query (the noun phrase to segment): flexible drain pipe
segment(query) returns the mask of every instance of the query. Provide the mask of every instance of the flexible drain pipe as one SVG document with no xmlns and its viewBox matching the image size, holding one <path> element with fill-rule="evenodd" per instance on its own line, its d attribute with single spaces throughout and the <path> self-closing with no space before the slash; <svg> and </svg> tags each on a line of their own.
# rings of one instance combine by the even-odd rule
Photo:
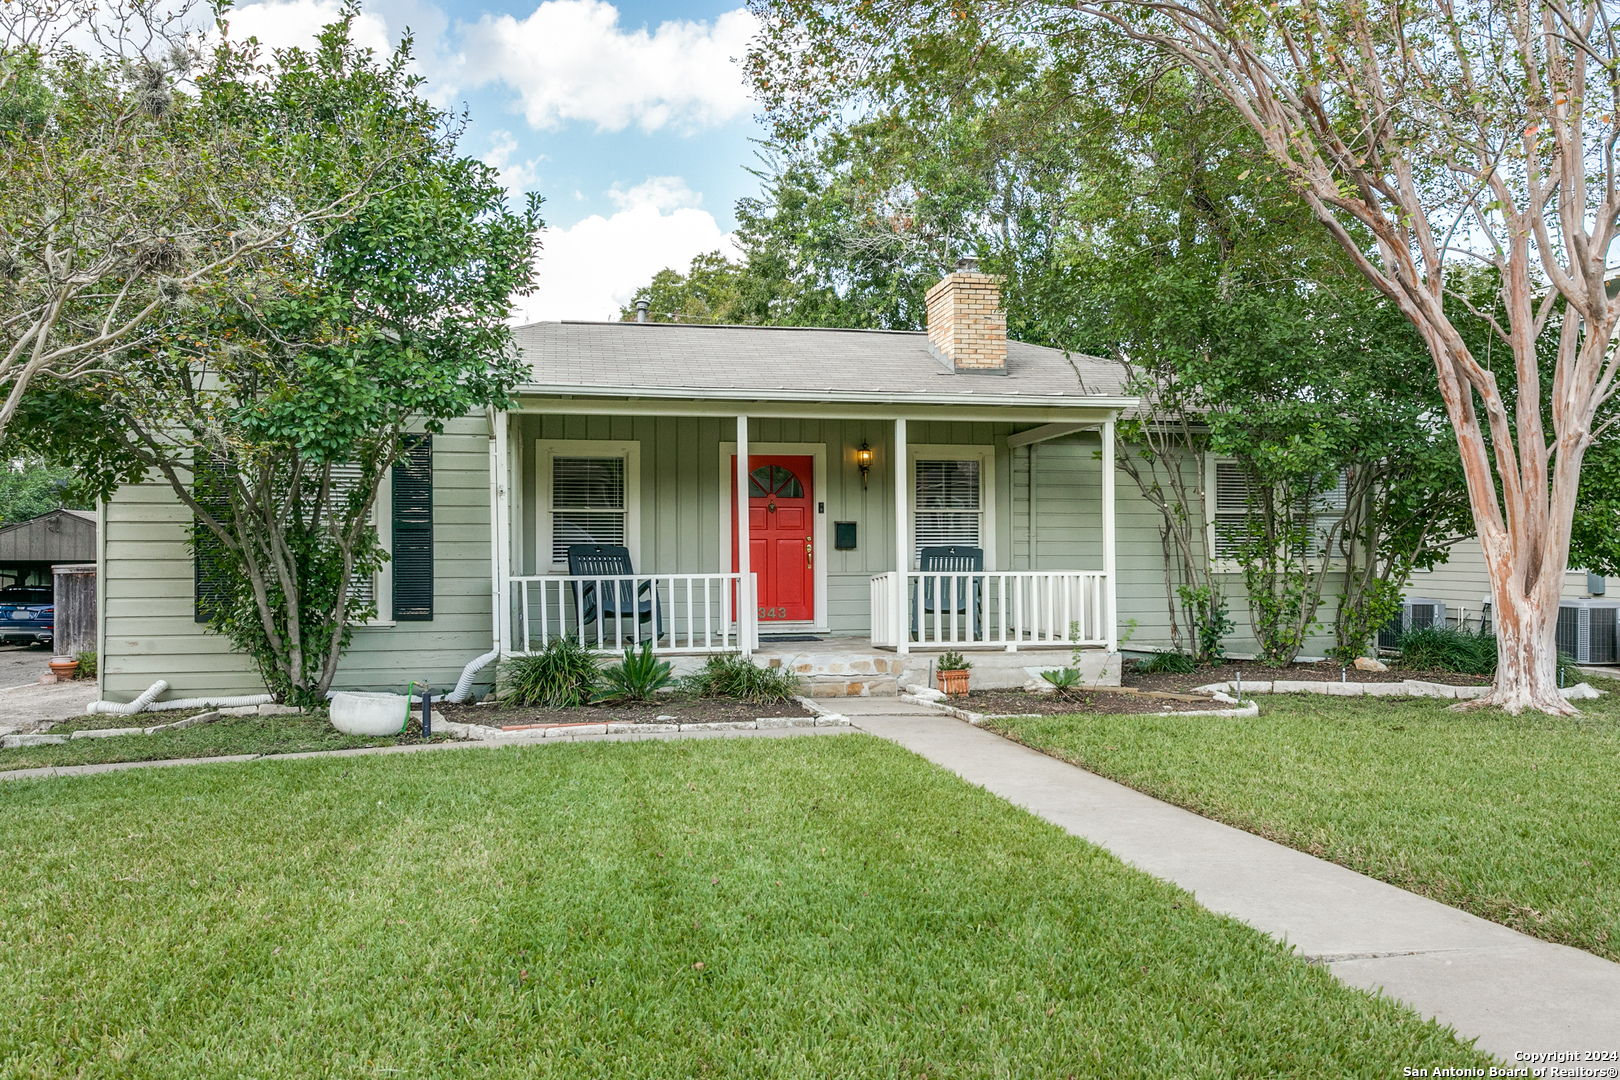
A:
<svg viewBox="0 0 1620 1080">
<path fill-rule="evenodd" d="M 464 702 L 470 695 L 475 674 L 499 657 L 499 648 L 480 656 L 468 663 L 461 674 L 455 687 L 443 700 L 458 704 Z"/>
<path fill-rule="evenodd" d="M 87 704 L 86 714 L 132 715 L 146 711 L 164 711 L 212 706 L 219 708 L 240 707 L 267 704 L 273 701 L 272 695 L 264 694 L 228 697 L 218 696 L 180 699 L 158 703 L 154 699 L 167 690 L 169 685 L 165 680 L 160 679 L 129 703 L 98 701 Z"/>
</svg>

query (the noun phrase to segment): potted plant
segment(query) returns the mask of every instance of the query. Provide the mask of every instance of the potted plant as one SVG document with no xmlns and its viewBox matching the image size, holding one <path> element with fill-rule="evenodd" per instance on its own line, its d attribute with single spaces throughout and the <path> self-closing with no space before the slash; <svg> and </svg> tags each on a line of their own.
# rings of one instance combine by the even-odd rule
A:
<svg viewBox="0 0 1620 1080">
<path fill-rule="evenodd" d="M 969 672 L 971 665 L 959 651 L 948 651 L 939 658 L 937 676 L 939 690 L 949 696 L 965 697 L 969 689 Z"/>
</svg>

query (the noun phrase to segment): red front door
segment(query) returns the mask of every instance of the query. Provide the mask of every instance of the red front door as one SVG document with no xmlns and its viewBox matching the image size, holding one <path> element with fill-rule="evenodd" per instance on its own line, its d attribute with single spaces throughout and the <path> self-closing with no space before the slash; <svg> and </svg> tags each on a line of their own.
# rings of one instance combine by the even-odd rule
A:
<svg viewBox="0 0 1620 1080">
<path fill-rule="evenodd" d="M 758 584 L 758 615 L 761 623 L 808 621 L 814 620 L 813 477 L 813 458 L 806 456 L 750 455 L 749 525 L 750 563 Z M 734 573 L 738 568 L 738 542 L 734 508 L 732 545 Z M 732 507 L 737 507 L 735 456 L 732 460 Z"/>
</svg>

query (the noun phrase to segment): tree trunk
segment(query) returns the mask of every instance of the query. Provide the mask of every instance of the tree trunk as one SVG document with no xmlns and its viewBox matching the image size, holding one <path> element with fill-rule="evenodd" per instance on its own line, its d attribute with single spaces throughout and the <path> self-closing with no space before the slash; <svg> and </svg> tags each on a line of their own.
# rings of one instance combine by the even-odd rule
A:
<svg viewBox="0 0 1620 1080">
<path fill-rule="evenodd" d="M 1513 714 L 1529 709 L 1556 715 L 1575 715 L 1579 713 L 1559 692 L 1557 669 L 1556 630 L 1560 593 L 1539 584 L 1531 588 L 1528 595 L 1512 586 L 1520 575 L 1505 572 L 1493 574 L 1493 613 L 1498 649 L 1498 666 L 1491 693 L 1465 703 L 1464 707 L 1497 706 Z M 1562 572 L 1555 579 L 1561 583 Z"/>
</svg>

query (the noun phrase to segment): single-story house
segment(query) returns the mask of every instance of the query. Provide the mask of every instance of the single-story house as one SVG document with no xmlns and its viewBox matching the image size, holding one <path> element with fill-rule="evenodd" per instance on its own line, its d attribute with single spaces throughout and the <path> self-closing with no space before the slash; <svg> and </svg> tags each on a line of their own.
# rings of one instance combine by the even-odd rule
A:
<svg viewBox="0 0 1620 1080">
<path fill-rule="evenodd" d="M 418 443 L 379 495 L 379 532 L 395 558 L 373 581 L 380 616 L 357 632 L 337 678 L 340 688 L 403 688 L 411 679 L 447 687 L 474 656 L 524 653 L 565 632 L 612 651 L 647 637 L 682 666 L 734 649 L 802 671 L 820 693 L 888 692 L 897 679 L 924 678 L 943 649 L 970 650 L 979 684 L 1021 684 L 1032 670 L 1078 662 L 1091 678 L 1117 679 L 1119 650 L 1167 645 L 1168 624 L 1159 515 L 1112 463 L 1116 421 L 1138 405 L 1117 362 L 1007 340 L 996 279 L 963 264 L 928 292 L 926 333 L 645 323 L 541 322 L 514 331 L 530 373 L 509 410 L 464 418 Z M 186 546 L 189 515 L 164 484 L 127 485 L 99 507 L 100 675 L 103 697 L 126 701 L 161 677 L 181 696 L 262 691 L 252 665 L 202 624 L 206 584 Z M 1242 626 L 1241 574 L 1232 566 L 1232 610 Z"/>
</svg>

